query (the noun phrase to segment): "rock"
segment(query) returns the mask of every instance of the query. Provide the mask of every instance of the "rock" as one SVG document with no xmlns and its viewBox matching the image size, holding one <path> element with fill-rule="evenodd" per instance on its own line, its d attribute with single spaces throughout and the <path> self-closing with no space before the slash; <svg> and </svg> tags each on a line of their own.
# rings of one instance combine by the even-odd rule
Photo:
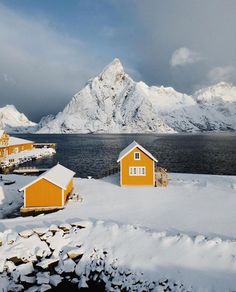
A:
<svg viewBox="0 0 236 292">
<path fill-rule="evenodd" d="M 14 256 L 7 259 L 10 261 L 12 261 L 17 267 L 19 265 L 28 262 L 24 259 L 23 261 L 23 259 L 16 256 Z"/>
<path fill-rule="evenodd" d="M 37 267 L 42 270 L 51 270 L 58 264 L 59 260 L 58 258 L 53 258 L 55 259 L 45 259 L 41 261 L 42 262 L 36 264 Z"/>
<path fill-rule="evenodd" d="M 50 275 L 49 277 L 49 272 L 38 272 L 36 276 L 36 280 L 38 285 L 43 284 L 47 284 L 49 283 Z"/>
<path fill-rule="evenodd" d="M 72 281 L 70 282 L 75 284 L 79 282 L 79 279 L 78 278 L 74 278 L 71 280 Z"/>
<path fill-rule="evenodd" d="M 4 270 L 5 263 L 5 259 L 0 259 L 0 272 L 1 274 Z"/>
<path fill-rule="evenodd" d="M 8 245 L 12 245 L 17 239 L 18 235 L 18 233 L 14 232 L 13 233 L 9 233 L 7 236 L 7 243 Z"/>
<path fill-rule="evenodd" d="M 29 283 L 30 284 L 34 284 L 36 280 L 35 276 L 31 276 L 21 275 L 20 278 L 21 282 Z"/>
<path fill-rule="evenodd" d="M 27 263 L 19 265 L 16 267 L 16 271 L 17 271 L 22 275 L 27 275 L 31 274 L 34 270 L 33 264 L 30 262 L 28 263 Z"/>
<path fill-rule="evenodd" d="M 38 291 L 42 292 L 50 290 L 52 287 L 48 284 L 43 284 L 39 289 Z"/>
<path fill-rule="evenodd" d="M 36 227 L 38 228 L 34 228 L 33 231 L 40 236 L 44 235 L 48 230 L 48 228 L 46 227 Z"/>
<path fill-rule="evenodd" d="M 35 292 L 39 291 L 39 287 L 37 286 L 33 286 L 28 289 L 24 291 L 26 292 Z"/>
<path fill-rule="evenodd" d="M 73 260 L 76 260 L 82 257 L 84 253 L 82 249 L 78 248 L 79 249 L 73 249 L 67 252 L 68 257 Z"/>
<path fill-rule="evenodd" d="M 4 235 L 1 231 L 0 234 L 0 246 L 4 245 L 3 244 L 3 241 Z"/>
<path fill-rule="evenodd" d="M 16 265 L 11 261 L 6 261 L 5 266 L 6 268 L 8 273 L 10 273 L 16 269 Z"/>
<path fill-rule="evenodd" d="M 89 288 L 87 282 L 87 278 L 86 277 L 82 275 L 80 278 L 78 285 L 78 287 L 79 289 L 84 288 Z"/>
<path fill-rule="evenodd" d="M 72 259 L 68 259 L 62 262 L 60 262 L 60 264 L 55 268 L 56 272 L 60 274 L 65 273 L 70 273 L 74 272 L 76 264 Z"/>
<path fill-rule="evenodd" d="M 49 283 L 55 287 L 57 287 L 60 282 L 61 282 L 63 278 L 59 275 L 51 275 L 50 278 L 49 282 L 51 282 Z"/>
<path fill-rule="evenodd" d="M 83 222 L 75 222 L 71 223 L 72 226 L 80 229 L 85 228 L 85 225 L 84 227 Z"/>
<path fill-rule="evenodd" d="M 58 231 L 59 231 L 59 227 L 57 225 L 53 224 L 49 227 L 49 231 L 53 232 L 54 233 Z"/>
<path fill-rule="evenodd" d="M 63 230 L 65 232 L 67 232 L 71 230 L 72 226 L 70 224 L 66 223 L 59 225 L 59 228 Z"/>
<path fill-rule="evenodd" d="M 12 282 L 13 283 L 10 283 L 9 287 L 8 285 L 8 290 L 7 291 L 17 292 L 24 291 L 24 286 L 20 284 L 16 284 Z"/>
<path fill-rule="evenodd" d="M 28 238 L 34 234 L 34 231 L 30 229 L 29 230 L 25 230 L 19 233 L 20 236 L 24 238 Z"/>
<path fill-rule="evenodd" d="M 44 248 L 40 247 L 37 247 L 35 251 L 35 254 L 38 259 L 40 259 L 44 257 L 46 257 L 51 255 L 51 251 L 47 244 L 45 242 L 45 246 Z"/>
<path fill-rule="evenodd" d="M 53 232 L 49 231 L 40 237 L 42 239 L 40 240 L 45 240 L 45 241 L 49 238 L 53 236 Z"/>
</svg>

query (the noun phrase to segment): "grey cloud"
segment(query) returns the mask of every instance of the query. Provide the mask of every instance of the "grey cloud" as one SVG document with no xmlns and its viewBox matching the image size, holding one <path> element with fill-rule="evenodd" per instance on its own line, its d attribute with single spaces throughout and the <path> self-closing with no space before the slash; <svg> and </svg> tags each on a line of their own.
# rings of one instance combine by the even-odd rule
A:
<svg viewBox="0 0 236 292">
<path fill-rule="evenodd" d="M 87 53 L 83 43 L 59 33 L 55 31 L 43 20 L 33 20 L 18 14 L 4 6 L 0 4 L 0 40 L 1 44 L 0 49 L 0 106 L 13 103 L 20 110 L 26 113 L 29 117 L 37 119 L 43 114 L 60 111 L 69 99 L 83 84 L 90 77 L 98 71 L 98 62 Z"/>
</svg>

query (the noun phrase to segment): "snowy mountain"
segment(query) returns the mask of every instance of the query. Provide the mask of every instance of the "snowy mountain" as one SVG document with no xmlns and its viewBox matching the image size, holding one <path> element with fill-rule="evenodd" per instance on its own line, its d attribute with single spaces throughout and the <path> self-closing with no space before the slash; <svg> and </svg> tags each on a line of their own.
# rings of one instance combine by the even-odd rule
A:
<svg viewBox="0 0 236 292">
<path fill-rule="evenodd" d="M 0 108 L 0 129 L 4 129 L 5 130 L 9 133 L 20 133 L 33 132 L 37 130 L 37 124 L 29 120 L 24 114 L 19 112 L 15 107 L 14 105 L 7 105 L 4 107 Z"/>
<path fill-rule="evenodd" d="M 76 94 L 62 112 L 58 113 L 55 118 L 46 123 L 38 132 L 43 133 L 123 133 L 140 132 L 144 133 L 153 132 L 157 133 L 178 132 L 188 132 L 220 130 L 236 130 L 236 87 L 226 83 L 220 83 L 214 86 L 197 91 L 192 96 L 178 92 L 170 87 L 158 87 L 154 86 L 150 87 L 143 82 L 136 82 L 125 72 L 121 63 L 118 59 L 114 59 L 97 77 L 88 81 L 84 88 Z"/>
</svg>

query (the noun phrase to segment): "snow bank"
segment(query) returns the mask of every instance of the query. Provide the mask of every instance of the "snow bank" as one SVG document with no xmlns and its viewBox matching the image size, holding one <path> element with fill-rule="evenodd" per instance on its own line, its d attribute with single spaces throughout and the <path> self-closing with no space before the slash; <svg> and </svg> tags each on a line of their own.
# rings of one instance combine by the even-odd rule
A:
<svg viewBox="0 0 236 292">
<path fill-rule="evenodd" d="M 51 232 L 45 227 L 47 239 L 35 232 L 31 233 L 28 237 L 23 237 L 12 230 L 6 230 L 0 234 L 2 246 L 0 250 L 1 268 L 0 273 L 6 276 L 5 289 L 12 285 L 31 285 L 40 290 L 44 284 L 51 284 L 57 286 L 63 278 L 70 281 L 77 277 L 79 287 L 88 287 L 90 281 L 103 283 L 107 291 L 114 289 L 123 289 L 135 291 L 166 291 L 167 286 L 172 291 L 232 291 L 236 286 L 236 279 L 234 275 L 236 271 L 236 246 L 235 241 L 227 240 L 223 241 L 219 238 L 209 240 L 205 237 L 200 235 L 193 237 L 183 234 L 169 236 L 164 232 L 153 232 L 131 225 L 120 225 L 112 223 L 84 221 L 80 223 L 86 228 L 71 227 L 69 231 L 64 231 L 58 226 L 59 231 Z M 69 257 L 72 249 L 74 254 L 73 258 Z"/>
<path fill-rule="evenodd" d="M 43 157 L 51 156 L 56 153 L 55 149 L 51 148 L 45 148 L 34 148 L 31 150 L 22 151 L 18 153 L 14 154 L 8 155 L 5 159 L 1 160 L 1 167 L 3 168 L 21 164 L 25 162 L 30 161 L 34 159 L 39 159 Z"/>
<path fill-rule="evenodd" d="M 155 188 L 149 187 L 119 188 L 117 175 L 99 180 L 75 178 L 75 190 L 83 198 L 82 202 L 70 201 L 64 210 L 51 214 L 25 218 L 6 219 L 0 221 L 0 240 L 2 244 L 0 248 L 0 267 L 7 280 L 4 285 L 13 287 L 21 285 L 20 278 L 31 283 L 35 278 L 33 285 L 36 290 L 43 285 L 58 285 L 66 277 L 80 287 L 87 287 L 91 281 L 99 281 L 103 283 L 108 291 L 125 289 L 163 291 L 233 291 L 236 286 L 236 253 L 235 212 L 236 194 L 234 186 L 236 182 L 236 176 L 218 176 L 187 174 L 170 174 L 171 179 L 170 184 L 167 188 Z M 29 275 L 19 275 L 19 269 L 14 267 L 32 262 L 35 270 Z M 27 183 L 30 177 L 10 176 L 3 176 L 16 179 L 17 186 Z M 5 195 L 7 190 L 1 185 Z"/>
</svg>

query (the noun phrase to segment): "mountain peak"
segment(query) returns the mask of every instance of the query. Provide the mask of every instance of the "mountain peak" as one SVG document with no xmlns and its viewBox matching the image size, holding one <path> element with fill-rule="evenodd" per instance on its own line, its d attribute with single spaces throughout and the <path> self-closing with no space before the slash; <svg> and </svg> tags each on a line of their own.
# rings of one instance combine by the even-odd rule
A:
<svg viewBox="0 0 236 292">
<path fill-rule="evenodd" d="M 123 66 L 121 62 L 118 58 L 115 58 L 112 62 L 107 65 L 99 75 L 100 78 L 103 79 L 117 79 L 118 76 L 124 76 L 125 74 L 125 72 Z"/>
</svg>

